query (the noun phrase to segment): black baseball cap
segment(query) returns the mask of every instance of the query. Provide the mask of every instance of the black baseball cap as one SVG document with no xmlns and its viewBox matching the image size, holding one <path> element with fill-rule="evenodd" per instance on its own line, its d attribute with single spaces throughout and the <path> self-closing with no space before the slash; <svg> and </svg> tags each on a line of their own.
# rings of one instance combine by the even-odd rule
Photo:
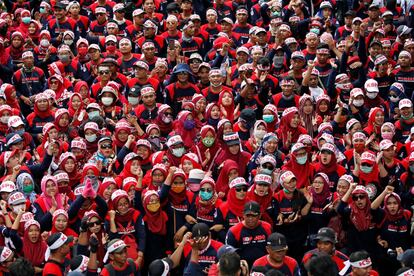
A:
<svg viewBox="0 0 414 276">
<path fill-rule="evenodd" d="M 319 241 L 323 241 L 330 242 L 334 244 L 337 243 L 336 233 L 332 228 L 328 227 L 324 227 L 319 229 L 317 234 L 315 238 L 315 240 Z"/>
<path fill-rule="evenodd" d="M 268 238 L 267 241 L 267 246 L 269 246 L 272 250 L 276 251 L 283 250 L 287 249 L 288 247 L 287 243 L 286 238 L 283 234 L 277 232 L 273 232 Z"/>
<path fill-rule="evenodd" d="M 204 223 L 198 223 L 194 225 L 192 229 L 192 237 L 195 238 L 199 238 L 208 236 L 210 232 L 209 229 L 208 225 Z"/>
<path fill-rule="evenodd" d="M 260 206 L 257 202 L 253 201 L 248 201 L 244 206 L 243 214 L 248 215 L 246 214 L 260 215 Z"/>
</svg>

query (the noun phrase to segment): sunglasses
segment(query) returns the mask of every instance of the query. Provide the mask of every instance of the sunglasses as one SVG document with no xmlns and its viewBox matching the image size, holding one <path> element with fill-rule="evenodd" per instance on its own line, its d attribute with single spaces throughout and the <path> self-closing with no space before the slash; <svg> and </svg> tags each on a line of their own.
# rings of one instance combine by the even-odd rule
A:
<svg viewBox="0 0 414 276">
<path fill-rule="evenodd" d="M 101 148 L 104 149 L 112 149 L 112 145 L 108 144 L 104 145 L 102 145 Z"/>
<path fill-rule="evenodd" d="M 361 200 L 365 199 L 365 195 L 355 195 L 353 196 L 352 197 L 353 202 L 354 201 Z"/>
<path fill-rule="evenodd" d="M 243 192 L 241 191 L 246 192 L 247 192 L 248 188 L 246 187 L 237 187 L 239 188 L 235 188 L 236 192 Z"/>
<path fill-rule="evenodd" d="M 167 113 L 167 112 L 163 114 L 166 116 L 172 116 L 174 114 L 170 113 Z"/>
<path fill-rule="evenodd" d="M 212 189 L 205 188 L 201 188 L 200 191 L 205 192 L 212 192 Z"/>
<path fill-rule="evenodd" d="M 105 74 L 106 75 L 110 73 L 110 71 L 108 70 L 104 70 L 106 71 L 99 71 L 99 74 L 104 75 Z"/>
<path fill-rule="evenodd" d="M 89 228 L 94 226 L 98 226 L 102 224 L 101 223 L 100 221 L 96 221 L 94 222 L 89 222 L 88 225 Z"/>
<path fill-rule="evenodd" d="M 50 84 L 58 84 L 58 81 L 51 81 Z"/>
<path fill-rule="evenodd" d="M 271 165 L 262 164 L 264 165 L 260 166 L 264 169 L 274 170 L 274 167 Z"/>
</svg>

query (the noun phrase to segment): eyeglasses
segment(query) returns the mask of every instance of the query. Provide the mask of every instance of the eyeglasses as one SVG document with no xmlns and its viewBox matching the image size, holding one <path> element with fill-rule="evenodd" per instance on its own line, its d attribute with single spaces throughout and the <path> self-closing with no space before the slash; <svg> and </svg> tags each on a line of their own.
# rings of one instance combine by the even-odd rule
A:
<svg viewBox="0 0 414 276">
<path fill-rule="evenodd" d="M 50 81 L 50 84 L 58 84 L 58 81 Z"/>
<path fill-rule="evenodd" d="M 101 225 L 101 223 L 98 219 L 98 221 L 90 222 L 88 224 L 89 229 L 90 227 L 97 226 Z"/>
<path fill-rule="evenodd" d="M 366 198 L 365 195 L 354 195 L 353 197 L 352 195 L 352 200 L 355 201 L 362 200 Z"/>
<path fill-rule="evenodd" d="M 239 187 L 235 188 L 236 192 L 247 192 L 248 188 L 246 187 Z"/>
<path fill-rule="evenodd" d="M 108 70 L 104 70 L 106 71 L 99 71 L 99 74 L 103 75 L 107 75 L 111 72 Z"/>
<path fill-rule="evenodd" d="M 102 145 L 101 148 L 104 149 L 112 149 L 112 145 L 108 144 L 104 144 L 106 145 Z"/>
<path fill-rule="evenodd" d="M 274 170 L 274 167 L 273 166 L 269 164 L 270 165 L 263 164 L 261 167 L 264 169 Z"/>
<path fill-rule="evenodd" d="M 166 116 L 172 116 L 174 114 L 170 113 L 167 112 L 163 114 Z"/>
<path fill-rule="evenodd" d="M 212 192 L 212 189 L 205 188 L 201 188 L 200 191 L 205 192 Z"/>
</svg>

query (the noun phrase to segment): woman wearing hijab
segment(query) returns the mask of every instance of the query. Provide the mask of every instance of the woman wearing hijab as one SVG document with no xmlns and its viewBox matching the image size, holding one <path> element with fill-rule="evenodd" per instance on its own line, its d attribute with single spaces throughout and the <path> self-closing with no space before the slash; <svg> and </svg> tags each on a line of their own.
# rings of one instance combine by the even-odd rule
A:
<svg viewBox="0 0 414 276">
<path fill-rule="evenodd" d="M 87 118 L 84 101 L 83 103 L 81 94 L 77 93 L 73 93 L 69 99 L 68 106 L 68 112 L 70 116 L 71 119 L 72 117 L 71 125 L 75 127 L 79 127 Z"/>
<path fill-rule="evenodd" d="M 37 195 L 34 190 L 35 186 L 34 181 L 32 177 L 29 173 L 24 172 L 20 174 L 19 174 L 16 180 L 16 187 L 18 191 L 22 193 L 25 197 L 25 198 L 29 200 L 32 205 L 36 200 L 37 198 Z"/>
<path fill-rule="evenodd" d="M 247 170 L 247 165 L 252 155 L 247 152 L 242 150 L 238 133 L 233 132 L 228 134 L 224 135 L 223 139 L 226 144 L 221 152 L 217 158 L 215 163 L 217 167 L 221 166 L 225 161 L 230 159 L 234 161 L 238 164 L 239 176 L 245 176 Z"/>
<path fill-rule="evenodd" d="M 254 201 L 260 204 L 261 212 L 261 219 L 273 225 L 273 220 L 268 212 L 271 208 L 271 205 L 273 196 L 273 192 L 271 188 L 272 180 L 271 176 L 265 174 L 259 173 L 254 178 L 253 185 L 249 189 L 247 195 L 248 201 Z"/>
<path fill-rule="evenodd" d="M 220 109 L 222 118 L 229 120 L 232 124 L 238 116 L 238 109 L 235 108 L 234 97 L 231 91 L 222 91 L 219 95 L 219 99 L 217 103 Z"/>
<path fill-rule="evenodd" d="M 331 115 L 330 102 L 331 100 L 329 96 L 325 94 L 320 94 L 316 99 L 316 106 L 315 110 L 316 114 L 316 118 L 317 126 L 326 121 L 330 121 L 331 119 Z"/>
<path fill-rule="evenodd" d="M 66 106 L 68 101 L 71 94 L 70 93 L 67 89 L 71 88 L 70 87 L 66 85 L 64 78 L 60 75 L 58 74 L 54 74 L 56 75 L 51 75 L 48 79 L 48 88 L 55 92 L 55 98 L 58 107 L 62 107 Z"/>
<path fill-rule="evenodd" d="M 196 139 L 197 132 L 198 132 L 196 128 L 195 127 L 195 121 L 194 121 L 192 113 L 186 110 L 182 111 L 178 114 L 177 119 L 174 124 L 174 130 L 176 134 L 180 135 L 183 141 L 186 148 L 188 149 L 192 147 Z"/>
<path fill-rule="evenodd" d="M 267 128 L 267 124 L 262 120 L 257 120 L 254 125 L 253 129 L 253 133 L 252 133 L 250 138 L 246 141 L 245 145 L 244 145 L 248 152 L 251 154 L 255 153 L 258 148 L 260 148 L 261 145 L 265 135 L 268 133 Z"/>
<path fill-rule="evenodd" d="M 310 185 L 315 173 L 315 169 L 308 159 L 308 156 L 306 150 L 306 146 L 301 143 L 295 143 L 291 149 L 291 155 L 290 153 L 291 159 L 281 168 L 284 170 L 288 170 L 293 172 L 296 177 L 297 181 L 297 189 L 301 189 L 305 188 Z"/>
<path fill-rule="evenodd" d="M 275 162 L 275 167 L 280 168 L 283 164 L 285 158 L 285 154 L 281 152 L 278 148 L 278 142 L 279 140 L 275 133 L 267 133 L 264 137 L 260 146 L 254 153 L 248 165 L 248 171 L 251 172 L 258 167 L 259 167 L 261 159 L 266 155 L 270 155 L 275 159 L 276 163 Z"/>
<path fill-rule="evenodd" d="M 132 134 L 131 133 L 131 126 L 125 119 L 121 119 L 116 123 L 115 128 L 115 132 L 113 138 L 113 144 L 114 142 L 116 148 L 116 152 L 119 153 L 123 146 L 124 146 L 128 139 L 128 135 Z"/>
<path fill-rule="evenodd" d="M 70 152 L 65 152 L 60 156 L 59 161 L 59 169 L 60 169 L 67 173 L 69 177 L 69 186 L 73 189 L 80 183 L 82 176 L 80 172 L 78 172 L 76 161 L 76 157 Z"/>
<path fill-rule="evenodd" d="M 327 142 L 322 145 L 320 149 L 320 153 L 318 157 L 318 161 L 314 164 L 315 172 L 319 173 L 319 172 L 323 173 L 327 175 L 329 179 L 329 186 L 332 192 L 337 187 L 334 187 L 338 181 L 341 176 L 346 173 L 346 169 L 342 166 L 337 163 L 336 153 L 336 147 L 332 144 Z"/>
<path fill-rule="evenodd" d="M 214 221 L 214 225 L 212 229 L 216 232 L 220 241 L 224 241 L 228 229 L 243 220 L 243 209 L 246 202 L 248 202 L 247 192 L 248 190 L 248 185 L 246 181 L 243 177 L 236 177 L 230 182 L 229 187 L 230 188 L 228 193 L 227 200 L 221 204 L 217 210 L 217 214 Z"/>
<path fill-rule="evenodd" d="M 116 190 L 111 196 L 113 206 L 113 210 L 110 210 L 106 219 L 106 225 L 109 230 L 109 239 L 112 240 L 116 238 L 122 239 L 129 246 L 127 251 L 128 257 L 140 263 L 142 263 L 146 245 L 146 234 L 144 224 L 141 213 L 132 207 L 127 193 L 123 190 Z"/>
<path fill-rule="evenodd" d="M 25 258 L 30 261 L 33 266 L 35 271 L 35 275 L 41 275 L 45 261 L 45 253 L 47 249 L 47 243 L 43 239 L 41 235 L 41 227 L 38 221 L 31 219 L 25 223 L 24 227 L 23 248 L 22 252 L 24 257 Z"/>
<path fill-rule="evenodd" d="M 365 132 L 370 136 L 374 134 L 374 138 L 375 137 L 377 141 L 380 140 L 381 134 L 381 127 L 384 122 L 384 112 L 381 108 L 377 107 L 375 107 L 370 110 L 368 118 L 368 123 L 367 127 L 364 128 L 364 132 Z"/>
<path fill-rule="evenodd" d="M 92 234 L 96 235 L 96 237 L 99 242 L 98 246 L 97 255 L 98 266 L 102 268 L 104 264 L 103 259 L 105 255 L 105 246 L 102 242 L 102 238 L 106 235 L 103 223 L 104 222 L 102 218 L 98 213 L 92 210 L 85 213 L 80 227 L 80 230 L 77 247 L 77 254 L 80 255 L 89 256 L 90 253 L 88 248 L 89 246 L 89 239 Z"/>
<path fill-rule="evenodd" d="M 379 230 L 376 226 L 382 221 L 378 211 L 371 209 L 371 203 L 366 190 L 364 186 L 358 185 L 355 183 L 351 183 L 351 185 L 347 192 L 341 200 L 336 210 L 342 217 L 348 225 L 346 230 L 347 234 L 347 239 L 346 248 L 347 252 L 353 252 L 364 249 L 369 252 L 372 258 L 375 258 L 376 254 L 380 249 L 380 247 L 376 240 Z M 352 199 L 348 207 L 348 202 L 350 198 Z"/>
<path fill-rule="evenodd" d="M 94 99 L 90 97 L 89 88 L 89 87 L 86 81 L 77 81 L 74 87 L 74 93 L 81 95 L 81 99 L 83 104 L 83 108 L 84 108 L 91 103 L 94 103 L 95 101 Z"/>
<path fill-rule="evenodd" d="M 122 183 L 124 179 L 128 177 L 132 177 L 136 179 L 138 179 L 139 172 L 141 169 L 139 157 L 136 153 L 132 152 L 126 155 L 123 161 L 124 165 L 124 167 L 122 171 L 115 179 L 115 180 L 118 185 L 118 187 L 122 187 Z"/>
<path fill-rule="evenodd" d="M 292 144 L 296 143 L 301 133 L 302 134 L 307 134 L 307 131 L 301 125 L 298 108 L 294 107 L 291 107 L 284 110 L 282 114 L 282 118 L 278 130 L 276 131 L 277 135 L 280 139 L 280 143 L 281 145 L 280 149 L 284 152 L 288 152 Z"/>
<path fill-rule="evenodd" d="M 166 241 L 167 237 L 167 222 L 169 219 L 166 212 L 162 209 L 160 204 L 161 200 L 160 196 L 158 192 L 153 190 L 147 190 L 142 196 L 142 201 L 140 198 L 136 198 L 137 205 L 135 205 L 142 213 L 146 228 L 146 243 L 152 246 L 147 246 L 144 256 L 145 256 L 145 263 L 148 265 L 156 259 L 161 259 L 167 256 L 167 245 Z M 141 196 L 141 193 L 136 192 L 136 196 Z"/>
<path fill-rule="evenodd" d="M 218 142 L 218 141 L 215 129 L 211 125 L 206 125 L 201 128 L 200 135 L 200 141 L 192 147 L 191 151 L 197 154 L 199 160 L 202 166 L 205 171 L 212 171 L 214 162 L 222 150 Z"/>
<path fill-rule="evenodd" d="M 52 216 L 54 212 L 58 209 L 62 209 L 66 207 L 66 199 L 63 195 L 58 192 L 58 187 L 56 179 L 54 176 L 47 175 L 42 178 L 41 183 L 41 189 L 42 193 L 36 200 L 33 205 L 33 210 L 35 217 L 36 221 L 38 221 L 41 225 L 45 225 L 49 224 L 52 220 Z M 44 223 L 49 221 L 50 222 L 46 224 Z"/>
<path fill-rule="evenodd" d="M 279 179 L 282 188 L 279 192 L 275 193 L 272 203 L 272 216 L 274 223 L 273 227 L 276 231 L 285 235 L 289 249 L 288 255 L 301 260 L 304 252 L 304 248 L 303 246 L 306 240 L 307 234 L 307 230 L 302 217 L 310 207 L 311 204 L 307 200 L 309 196 L 306 189 L 304 190 L 308 195 L 307 199 L 302 192 L 297 189 L 297 176 L 291 171 L 287 170 L 282 172 Z"/>
<path fill-rule="evenodd" d="M 6 83 L 4 83 L 1 87 L 0 89 L 3 90 L 6 98 L 6 104 L 10 106 L 13 110 L 14 108 L 13 113 L 14 115 L 18 115 L 19 114 L 14 114 L 16 109 L 20 114 L 20 106 L 17 98 L 16 89 L 14 85 Z M 12 115 L 11 113 L 10 117 Z"/>
<path fill-rule="evenodd" d="M 48 122 L 54 122 L 54 115 L 50 109 L 49 101 L 48 101 L 47 97 L 44 93 L 36 94 L 34 106 L 34 111 L 27 116 L 27 120 L 29 127 L 28 132 L 30 132 L 34 138 L 37 138 L 37 141 L 41 141 L 43 137 L 42 132 L 42 126 Z"/>
<path fill-rule="evenodd" d="M 16 65 L 21 62 L 21 57 L 24 50 L 24 38 L 22 33 L 18 31 L 16 31 L 12 33 L 10 41 L 11 41 L 10 45 L 9 47 L 5 49 L 6 54 L 10 56 L 13 60 L 13 64 Z"/>
<path fill-rule="evenodd" d="M 362 156 L 356 158 L 354 171 L 352 171 L 353 175 L 359 179 L 359 184 L 365 186 L 369 184 L 373 184 L 378 187 L 380 183 L 379 180 L 379 170 L 378 165 L 376 161 L 376 155 L 372 152 L 366 151 L 360 155 Z"/>
<path fill-rule="evenodd" d="M 221 120 L 220 120 L 217 126 L 217 135 L 218 141 L 222 149 L 225 144 L 223 138 L 225 134 L 228 134 L 233 132 L 233 124 L 227 119 L 223 119 Z"/>
<path fill-rule="evenodd" d="M 312 243 L 315 236 L 320 228 L 327 226 L 331 217 L 335 216 L 336 214 L 332 208 L 326 208 L 332 201 L 332 193 L 330 192 L 329 181 L 328 177 L 325 173 L 321 172 L 316 174 L 310 187 L 309 192 L 312 197 L 312 203 L 310 208 L 307 214 L 303 214 L 308 222 L 308 234 L 310 238 L 310 242 Z"/>
<path fill-rule="evenodd" d="M 314 102 L 312 96 L 305 94 L 299 98 L 299 114 L 302 121 L 303 127 L 307 130 L 307 134 L 308 134 L 312 137 L 313 137 L 316 131 L 318 126 L 316 122 L 316 114 L 314 108 Z"/>
<path fill-rule="evenodd" d="M 155 118 L 155 123 L 159 126 L 161 133 L 161 134 L 164 138 L 166 136 L 172 131 L 173 127 L 173 122 L 174 120 L 172 108 L 168 105 L 166 104 L 162 104 L 158 109 L 158 115 L 156 119 Z"/>
<path fill-rule="evenodd" d="M 239 172 L 238 165 L 235 161 L 231 160 L 228 160 L 224 161 L 223 165 L 217 179 L 216 186 L 216 191 L 218 194 L 220 199 L 221 198 L 226 198 L 229 190 L 229 183 L 235 178 L 239 176 Z"/>
<path fill-rule="evenodd" d="M 393 192 L 394 187 L 388 185 L 384 190 L 371 204 L 371 209 L 377 210 L 383 202 L 384 207 L 378 210 L 381 212 L 382 220 L 379 225 L 379 232 L 377 237 L 377 241 L 382 248 L 384 263 L 383 267 L 387 268 L 387 275 L 391 275 L 398 269 L 400 264 L 396 259 L 389 256 L 386 253 L 388 249 L 402 248 L 404 251 L 411 248 L 412 244 L 412 239 L 410 234 L 411 228 L 411 211 L 404 209 L 401 205 L 401 199 L 399 195 Z"/>
<path fill-rule="evenodd" d="M 192 100 L 193 105 L 194 103 L 194 115 L 196 123 L 197 128 L 200 129 L 205 123 L 206 122 L 205 115 L 207 103 L 205 97 L 201 94 L 194 94 Z"/>
<path fill-rule="evenodd" d="M 8 135 L 9 130 L 8 121 L 9 119 L 12 115 L 12 109 L 9 105 L 3 104 L 4 105 L 0 106 L 0 137 L 5 140 L 7 133 Z"/>
<path fill-rule="evenodd" d="M 217 129 L 218 122 L 221 120 L 221 112 L 219 107 L 218 104 L 214 103 L 209 103 L 206 108 L 206 112 L 205 116 L 206 124 L 211 126 Z"/>
<path fill-rule="evenodd" d="M 272 133 L 276 131 L 276 126 L 278 125 L 279 121 L 277 108 L 275 105 L 271 104 L 267 104 L 263 109 L 263 114 L 262 119 L 266 122 L 267 126 L 267 130 Z"/>
<path fill-rule="evenodd" d="M 78 235 L 70 226 L 68 213 L 64 210 L 62 209 L 58 209 L 53 213 L 52 218 L 52 228 L 50 232 L 50 234 L 60 232 L 66 235 L 67 236 L 72 236 L 77 239 Z"/>
</svg>

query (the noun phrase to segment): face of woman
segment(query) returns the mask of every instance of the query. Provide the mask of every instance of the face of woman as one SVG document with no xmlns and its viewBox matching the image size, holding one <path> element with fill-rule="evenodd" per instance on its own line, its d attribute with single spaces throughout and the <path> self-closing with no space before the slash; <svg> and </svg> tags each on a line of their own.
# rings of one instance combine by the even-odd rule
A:
<svg viewBox="0 0 414 276">
<path fill-rule="evenodd" d="M 55 228 L 59 231 L 63 231 L 67 228 L 68 222 L 67 218 L 63 215 L 59 215 L 56 219 L 55 224 Z"/>
<path fill-rule="evenodd" d="M 242 200 L 246 197 L 247 193 L 247 188 L 248 190 L 247 186 L 237 186 L 239 187 L 235 187 L 235 191 L 236 197 L 237 199 Z"/>
<path fill-rule="evenodd" d="M 182 168 L 184 172 L 188 174 L 191 169 L 193 169 L 193 165 L 191 161 L 187 160 L 186 159 L 183 163 Z"/>
<path fill-rule="evenodd" d="M 117 137 L 119 141 L 124 142 L 126 142 L 128 138 L 128 132 L 125 130 L 120 130 L 118 133 Z"/>
<path fill-rule="evenodd" d="M 37 102 L 37 106 L 40 111 L 46 111 L 48 109 L 49 105 L 48 100 L 46 99 L 42 99 Z"/>
<path fill-rule="evenodd" d="M 225 123 L 223 127 L 223 134 L 227 134 L 233 132 L 233 128 L 231 123 Z"/>
<path fill-rule="evenodd" d="M 80 100 L 79 96 L 74 96 L 72 99 L 72 106 L 74 110 L 78 110 L 81 104 L 81 98 Z"/>
<path fill-rule="evenodd" d="M 346 193 L 349 188 L 349 183 L 343 180 L 340 180 L 337 185 L 337 189 L 336 189 L 338 193 L 341 197 Z"/>
<path fill-rule="evenodd" d="M 36 32 L 36 28 L 35 23 L 31 23 L 28 28 L 29 35 L 30 34 L 34 34 Z"/>
<path fill-rule="evenodd" d="M 37 242 L 40 236 L 40 231 L 39 227 L 35 225 L 31 225 L 28 230 L 28 234 L 29 240 L 33 243 Z"/>
<path fill-rule="evenodd" d="M 238 177 L 239 173 L 237 169 L 234 169 L 230 170 L 228 177 L 229 177 L 229 183 L 234 179 L 237 177 Z"/>
<path fill-rule="evenodd" d="M 195 109 L 201 112 L 205 112 L 206 108 L 206 100 L 202 99 L 198 101 L 195 105 Z"/>
<path fill-rule="evenodd" d="M 132 172 L 130 173 L 137 174 L 140 167 L 139 161 L 137 160 L 133 160 L 131 164 L 130 170 Z"/>
<path fill-rule="evenodd" d="M 325 150 L 321 152 L 321 162 L 323 165 L 327 165 L 331 162 L 332 158 L 332 153 L 329 151 L 328 151 Z"/>
<path fill-rule="evenodd" d="M 117 210 L 121 215 L 126 213 L 129 209 L 129 200 L 125 198 L 122 198 L 118 201 Z"/>
<path fill-rule="evenodd" d="M 362 126 L 361 123 L 357 122 L 359 123 L 355 123 L 350 130 L 351 138 L 353 134 L 358 131 L 362 130 Z"/>
<path fill-rule="evenodd" d="M 363 194 L 354 194 L 356 195 L 352 195 L 352 199 L 355 203 L 357 207 L 357 208 L 362 209 L 364 209 L 367 203 L 367 200 L 365 195 Z"/>
<path fill-rule="evenodd" d="M 49 131 L 48 135 L 49 133 L 49 137 L 50 141 L 52 140 L 56 140 L 58 137 L 58 131 L 54 128 L 53 128 Z"/>
<path fill-rule="evenodd" d="M 89 231 L 92 233 L 97 233 L 101 231 L 102 227 L 102 222 L 97 217 L 93 217 L 89 220 L 88 225 Z"/>
<path fill-rule="evenodd" d="M 256 194 L 259 196 L 264 196 L 268 194 L 269 187 L 268 185 L 260 184 L 256 184 L 255 189 Z"/>
<path fill-rule="evenodd" d="M 160 170 L 156 170 L 152 172 L 152 183 L 157 186 L 162 186 L 160 185 L 164 182 L 165 178 L 163 174 Z"/>
<path fill-rule="evenodd" d="M 292 119 L 290 123 L 290 126 L 293 128 L 297 128 L 299 126 L 300 120 L 299 114 L 295 114 Z"/>
<path fill-rule="evenodd" d="M 267 153 L 274 153 L 277 149 L 277 141 L 276 139 L 272 139 L 268 141 L 267 142 L 265 146 L 265 149 Z"/>
<path fill-rule="evenodd" d="M 378 125 L 382 125 L 384 122 L 384 113 L 382 112 L 377 112 L 375 116 L 375 124 Z"/>
<path fill-rule="evenodd" d="M 323 189 L 324 184 L 323 179 L 323 178 L 318 176 L 318 177 L 315 178 L 312 184 L 312 186 L 317 194 L 321 193 Z"/>
<path fill-rule="evenodd" d="M 144 146 L 140 146 L 138 147 L 137 148 L 137 152 L 138 156 L 139 156 L 144 160 L 148 158 L 150 154 L 150 151 L 148 147 Z"/>
<path fill-rule="evenodd" d="M 307 115 L 311 114 L 313 111 L 313 105 L 311 101 L 309 100 L 308 99 L 305 103 L 304 107 L 303 108 L 303 112 Z"/>
<path fill-rule="evenodd" d="M 211 111 L 211 118 L 214 119 L 219 119 L 220 117 L 220 110 L 218 106 L 214 106 Z"/>
<path fill-rule="evenodd" d="M 49 180 L 46 184 L 46 194 L 52 197 L 53 197 L 57 194 L 58 190 L 57 183 L 56 185 L 53 181 Z"/>
<path fill-rule="evenodd" d="M 295 191 L 296 190 L 296 186 L 297 180 L 294 178 L 293 178 L 289 181 L 291 182 L 285 182 L 283 186 L 287 190 L 291 193 Z"/>
<path fill-rule="evenodd" d="M 238 154 L 240 150 L 240 146 L 237 144 L 235 145 L 233 145 L 229 146 L 229 152 L 233 155 L 234 155 Z"/>
<path fill-rule="evenodd" d="M 110 199 L 113 192 L 116 188 L 116 185 L 115 184 L 111 184 L 104 190 L 103 195 L 105 199 L 105 200 L 109 200 Z"/>
<path fill-rule="evenodd" d="M 222 99 L 222 105 L 225 106 L 230 106 L 232 104 L 233 100 L 233 99 L 230 93 L 224 93 Z"/>
<path fill-rule="evenodd" d="M 15 156 L 10 157 L 8 161 L 7 162 L 6 167 L 9 168 L 9 169 L 14 167 L 18 165 L 19 164 L 19 160 L 18 155 L 13 155 Z"/>
<path fill-rule="evenodd" d="M 398 209 L 398 201 L 394 198 L 396 197 L 391 196 L 390 198 L 389 196 L 387 203 L 386 202 L 386 207 L 389 212 L 391 215 L 395 215 L 397 213 Z"/>
<path fill-rule="evenodd" d="M 72 158 L 68 158 L 65 164 L 65 171 L 68 173 L 70 173 L 74 171 L 75 167 L 75 162 Z"/>
<path fill-rule="evenodd" d="M 323 113 L 327 111 L 328 109 L 328 104 L 324 99 L 319 105 L 319 111 Z"/>
</svg>

